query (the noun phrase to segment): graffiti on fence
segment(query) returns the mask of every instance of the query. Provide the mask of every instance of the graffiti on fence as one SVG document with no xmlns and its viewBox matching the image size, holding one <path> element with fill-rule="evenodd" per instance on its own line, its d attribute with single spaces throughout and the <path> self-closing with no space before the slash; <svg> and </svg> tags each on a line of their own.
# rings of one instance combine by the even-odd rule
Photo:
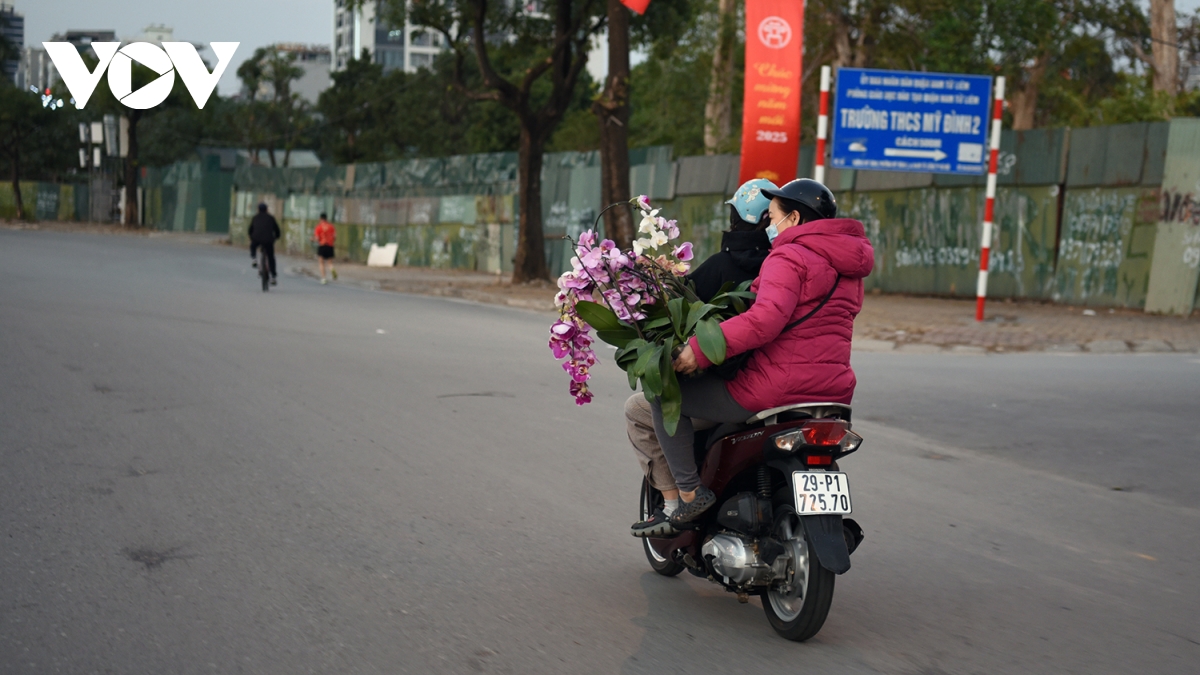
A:
<svg viewBox="0 0 1200 675">
<path fill-rule="evenodd" d="M 1139 307 L 1144 301 L 1147 286 L 1155 220 L 1161 215 L 1157 207 L 1160 197 L 1157 190 L 1137 188 L 1094 188 L 1089 190 L 1068 191 L 1064 204 L 1058 261 L 1053 298 L 1057 300 L 1072 300 Z"/>
<path fill-rule="evenodd" d="M 1184 234 L 1182 263 L 1192 269 L 1197 269 L 1200 265 L 1200 228 Z"/>
<path fill-rule="evenodd" d="M 1162 211 L 1160 219 L 1164 222 L 1171 222 L 1190 223 L 1194 225 L 1200 225 L 1200 202 L 1194 199 L 1192 194 L 1182 194 L 1177 191 L 1163 190 L 1161 199 L 1162 205 Z"/>
<path fill-rule="evenodd" d="M 1123 258 L 1123 240 L 1131 231 L 1134 218 L 1133 210 L 1138 198 L 1133 194 L 1124 194 L 1109 190 L 1094 189 L 1081 194 L 1068 196 L 1070 206 L 1065 210 L 1059 256 L 1060 261 L 1075 262 L 1081 267 L 1105 269 L 1114 269 L 1120 266 Z"/>
</svg>

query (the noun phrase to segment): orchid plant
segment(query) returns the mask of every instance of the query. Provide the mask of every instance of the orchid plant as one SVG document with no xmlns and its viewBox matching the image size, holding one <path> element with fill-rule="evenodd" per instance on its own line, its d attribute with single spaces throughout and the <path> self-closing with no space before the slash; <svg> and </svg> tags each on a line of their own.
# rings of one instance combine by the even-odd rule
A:
<svg viewBox="0 0 1200 675">
<path fill-rule="evenodd" d="M 585 231 L 574 244 L 576 256 L 571 259 L 572 269 L 560 275 L 555 301 L 561 316 L 551 327 L 549 346 L 571 379 L 569 390 L 579 406 L 591 402 L 593 395 L 587 384 L 596 361 L 591 331 L 595 329 L 597 338 L 616 347 L 615 361 L 627 374 L 631 389 L 636 389 L 639 382 L 648 397 L 660 400 L 666 429 L 673 434 L 680 416 L 681 394 L 672 360 L 694 334 L 704 355 L 715 365 L 724 362 L 726 346 L 719 322 L 744 310 L 754 297 L 746 283 L 736 287 L 729 283 L 713 300 L 702 302 L 686 278 L 694 254 L 691 242 L 673 244 L 681 235 L 676 221 L 664 219 L 643 194 L 629 202 L 642 216 L 631 251 L 622 251 L 609 239 L 598 241 L 594 230 Z"/>
</svg>

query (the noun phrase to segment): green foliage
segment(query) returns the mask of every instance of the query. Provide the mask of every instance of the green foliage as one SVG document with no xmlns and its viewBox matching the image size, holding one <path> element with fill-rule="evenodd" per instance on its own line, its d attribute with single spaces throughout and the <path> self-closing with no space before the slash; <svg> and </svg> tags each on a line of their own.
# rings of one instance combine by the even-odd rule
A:
<svg viewBox="0 0 1200 675">
<path fill-rule="evenodd" d="M 256 49 L 253 55 L 239 66 L 237 73 L 242 82 L 246 100 L 229 112 L 228 118 L 240 139 L 240 144 L 256 156 L 258 150 L 265 150 L 271 166 L 288 166 L 291 151 L 299 147 L 306 141 L 315 124 L 309 104 L 296 93 L 291 91 L 292 83 L 303 75 L 303 70 L 295 65 L 296 55 L 269 46 Z M 277 157 L 277 148 L 284 149 L 283 157 Z"/>
<path fill-rule="evenodd" d="M 9 81 L 0 79 L 0 171 L 12 182 L 40 178 L 57 178 L 68 171 L 75 160 L 75 142 L 70 141 L 75 129 L 76 116 L 72 114 L 73 108 L 52 109 L 43 106 L 40 95 L 26 90 L 19 90 Z M 24 217 L 32 218 L 34 204 L 23 204 Z"/>
<path fill-rule="evenodd" d="M 751 282 L 745 282 L 735 288 L 730 283 L 708 303 L 677 296 L 650 306 L 646 319 L 629 323 L 621 321 L 610 308 L 595 302 L 581 301 L 575 304 L 576 313 L 596 331 L 599 339 L 618 348 L 613 359 L 627 373 L 631 389 L 635 389 L 639 380 L 648 397 L 657 397 L 662 404 L 665 428 L 673 434 L 680 416 L 681 395 L 673 364 L 674 357 L 693 335 L 707 359 L 717 366 L 725 361 L 727 346 L 719 323 L 746 310 L 746 299 L 753 300 L 754 294 L 747 290 Z"/>
<path fill-rule="evenodd" d="M 549 142 L 546 147 L 547 152 L 556 152 L 573 151 L 584 152 L 600 149 L 600 131 L 597 116 L 591 111 L 590 106 L 585 108 L 578 108 L 568 112 Z"/>
<path fill-rule="evenodd" d="M 1033 101 L 1033 126 L 1088 125 L 1160 119 L 1171 110 L 1169 96 L 1153 94 L 1140 83 L 1150 76 L 1152 43 L 1145 3 L 1134 0 L 820 0 L 808 0 L 805 11 L 805 74 L 802 89 L 802 132 L 809 141 L 815 135 L 818 80 L 814 75 L 820 65 L 1006 75 L 1010 116 L 1018 101 Z M 1181 64 L 1200 54 L 1200 15 L 1178 16 Z M 697 95 L 692 104 L 699 106 L 703 99 Z"/>
<path fill-rule="evenodd" d="M 512 113 L 493 101 L 472 101 L 455 84 L 455 57 L 451 54 L 441 54 L 430 68 L 422 68 L 411 74 L 397 69 L 384 74 L 382 66 L 367 59 L 350 60 L 344 70 L 333 74 L 333 85 L 321 95 L 316 108 L 323 122 L 317 137 L 322 156 L 339 163 L 381 161 L 404 158 L 492 152 L 516 151 L 521 128 Z M 597 145 L 587 135 L 598 139 L 597 122 L 588 110 L 594 85 L 584 74 L 564 123 L 553 139 L 565 149 L 594 149 Z M 478 87 L 480 80 L 477 68 L 469 60 L 462 64 L 464 78 L 470 87 Z M 550 145 L 549 150 L 559 149 L 558 145 Z"/>
<path fill-rule="evenodd" d="M 681 26 L 668 26 L 662 35 L 648 44 L 649 58 L 631 70 L 631 110 L 629 142 L 631 146 L 672 145 L 678 156 L 704 154 L 704 111 L 711 77 L 712 57 L 717 45 L 719 25 L 716 0 L 696 0 L 686 14 L 676 11 L 670 15 L 670 21 L 687 21 Z M 734 79 L 731 86 L 734 92 L 733 128 L 728 147 L 720 148 L 724 152 L 739 152 L 742 109 L 742 92 L 744 85 L 744 36 L 739 32 L 734 52 Z"/>
</svg>

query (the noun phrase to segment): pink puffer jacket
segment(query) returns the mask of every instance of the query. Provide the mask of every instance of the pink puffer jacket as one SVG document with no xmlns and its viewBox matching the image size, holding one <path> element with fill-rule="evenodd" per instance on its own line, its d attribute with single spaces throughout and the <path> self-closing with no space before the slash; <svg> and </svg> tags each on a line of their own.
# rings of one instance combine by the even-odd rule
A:
<svg viewBox="0 0 1200 675">
<path fill-rule="evenodd" d="M 857 381 L 849 363 L 854 319 L 862 308 L 864 279 L 873 269 L 874 253 L 861 222 L 850 219 L 830 219 L 815 221 L 787 229 L 777 237 L 751 289 L 757 293 L 757 300 L 747 312 L 720 323 L 727 343 L 727 358 L 756 349 L 736 378 L 727 384 L 730 394 L 742 407 L 755 412 L 793 403 L 822 402 L 850 403 Z M 781 335 L 782 328 L 813 310 L 829 292 L 839 274 L 842 278 L 830 301 L 812 318 Z M 701 368 L 712 366 L 692 337 L 690 344 Z"/>
</svg>

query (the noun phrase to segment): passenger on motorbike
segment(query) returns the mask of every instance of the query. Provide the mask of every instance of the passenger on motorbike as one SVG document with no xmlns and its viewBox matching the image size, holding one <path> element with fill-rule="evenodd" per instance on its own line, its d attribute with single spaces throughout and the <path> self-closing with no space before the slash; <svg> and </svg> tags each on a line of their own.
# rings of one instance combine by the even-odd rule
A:
<svg viewBox="0 0 1200 675">
<path fill-rule="evenodd" d="M 694 418 L 718 422 L 742 422 L 763 410 L 785 405 L 809 402 L 851 403 L 856 381 L 849 362 L 854 318 L 862 307 L 863 281 L 873 268 L 874 252 L 860 221 L 835 218 L 838 209 L 832 193 L 816 180 L 800 179 L 763 193 L 771 199 L 769 236 L 773 245 L 752 288 L 758 297 L 749 310 L 720 324 L 727 345 L 726 359 L 752 351 L 743 368 L 729 382 L 711 373 L 700 372 L 712 366 L 693 337 L 675 359 L 676 372 L 694 377 L 681 377 L 682 413 L 674 436 L 666 433 L 658 400 L 650 402 L 655 430 L 683 502 L 669 520 L 675 528 L 693 520 L 715 504 L 716 495 L 701 483 L 693 452 Z M 821 310 L 798 326 L 785 331 L 785 327 L 820 306 Z"/>
<path fill-rule="evenodd" d="M 727 203 L 730 208 L 730 231 L 723 232 L 720 251 L 709 257 L 688 275 L 699 298 L 706 301 L 714 297 L 726 282 L 740 283 L 755 279 L 772 246 L 765 230 L 769 224 L 768 209 L 770 201 L 761 191 L 778 189 L 775 184 L 766 179 L 752 179 L 741 186 Z M 648 482 L 663 494 L 665 506 L 631 527 L 633 536 L 666 536 L 674 532 L 667 519 L 679 506 L 679 495 L 655 433 L 650 405 L 642 391 L 629 396 L 625 406 L 628 436 Z M 693 424 L 706 429 L 698 419 Z"/>
</svg>

